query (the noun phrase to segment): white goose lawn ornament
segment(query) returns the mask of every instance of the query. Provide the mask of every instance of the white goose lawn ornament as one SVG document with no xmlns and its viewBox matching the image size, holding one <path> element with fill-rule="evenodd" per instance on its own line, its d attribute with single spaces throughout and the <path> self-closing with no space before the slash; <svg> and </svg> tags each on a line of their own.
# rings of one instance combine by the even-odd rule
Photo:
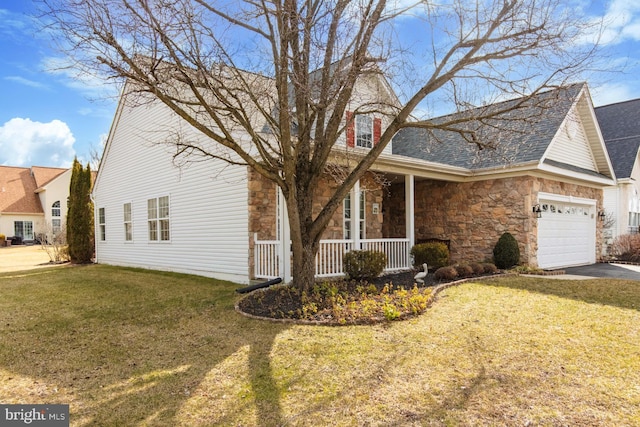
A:
<svg viewBox="0 0 640 427">
<path fill-rule="evenodd" d="M 423 284 L 424 282 L 424 278 L 427 276 L 428 272 L 428 267 L 427 263 L 424 263 L 423 266 L 423 270 L 422 272 L 418 272 L 414 277 L 414 278 L 418 283 Z"/>
</svg>

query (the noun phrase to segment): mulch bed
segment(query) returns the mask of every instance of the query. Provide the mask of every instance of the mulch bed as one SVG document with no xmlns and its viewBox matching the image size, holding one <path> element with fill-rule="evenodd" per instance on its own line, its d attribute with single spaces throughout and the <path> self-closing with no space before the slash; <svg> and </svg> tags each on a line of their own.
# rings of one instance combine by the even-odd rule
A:
<svg viewBox="0 0 640 427">
<path fill-rule="evenodd" d="M 386 284 L 392 284 L 395 286 L 402 286 L 406 288 L 412 288 L 414 285 L 414 277 L 418 272 L 415 270 L 406 271 L 397 273 L 386 274 L 370 280 L 368 282 L 375 285 L 381 289 Z M 418 284 L 419 287 L 430 286 L 440 283 L 435 278 L 433 273 L 429 273 L 424 280 L 424 284 Z"/>
<path fill-rule="evenodd" d="M 250 293 L 237 304 L 238 309 L 244 313 L 252 316 L 276 319 L 293 319 L 298 318 L 292 314 L 302 309 L 303 304 L 299 295 L 295 290 L 285 285 L 276 285 L 269 288 L 256 290 Z M 406 271 L 397 273 L 386 274 L 366 282 L 350 281 L 341 281 L 341 285 L 346 286 L 350 292 L 356 293 L 356 288 L 365 284 L 375 285 L 380 292 L 386 284 L 392 284 L 394 288 L 404 287 L 406 289 L 413 289 L 415 283 L 414 278 L 417 271 Z M 430 273 L 418 287 L 427 287 L 442 283 L 436 280 L 433 273 Z M 321 316 L 313 319 L 313 321 L 321 323 L 325 320 Z"/>
</svg>

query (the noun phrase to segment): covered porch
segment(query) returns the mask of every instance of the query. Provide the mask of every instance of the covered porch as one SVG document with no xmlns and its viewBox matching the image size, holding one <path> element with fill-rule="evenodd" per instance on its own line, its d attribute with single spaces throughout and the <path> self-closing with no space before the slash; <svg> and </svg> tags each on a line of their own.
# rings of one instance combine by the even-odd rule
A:
<svg viewBox="0 0 640 427">
<path fill-rule="evenodd" d="M 404 237 L 392 236 L 387 234 L 393 227 L 385 227 L 384 222 L 389 220 L 394 211 L 384 205 L 389 203 L 389 199 L 374 201 L 369 200 L 365 195 L 369 190 L 357 182 L 346 199 L 342 208 L 336 213 L 343 219 L 334 221 L 340 224 L 341 230 L 327 233 L 334 237 L 338 234 L 343 234 L 341 238 L 330 238 L 321 240 L 319 250 L 315 260 L 316 277 L 338 277 L 344 275 L 343 266 L 344 255 L 353 250 L 373 250 L 385 253 L 387 258 L 385 272 L 409 270 L 412 266 L 410 251 L 415 242 L 415 179 L 413 175 L 384 174 L 385 179 L 395 183 L 394 190 L 404 192 L 399 197 L 404 200 L 403 212 L 404 218 L 395 222 L 404 224 Z M 289 231 L 289 225 L 282 197 L 278 190 L 276 209 L 277 213 L 276 240 L 260 239 L 258 233 L 253 233 L 253 277 L 258 279 L 282 278 L 286 283 L 291 280 L 291 262 L 292 258 Z M 370 234 L 377 234 L 376 238 L 368 238 L 369 229 L 373 229 Z"/>
</svg>

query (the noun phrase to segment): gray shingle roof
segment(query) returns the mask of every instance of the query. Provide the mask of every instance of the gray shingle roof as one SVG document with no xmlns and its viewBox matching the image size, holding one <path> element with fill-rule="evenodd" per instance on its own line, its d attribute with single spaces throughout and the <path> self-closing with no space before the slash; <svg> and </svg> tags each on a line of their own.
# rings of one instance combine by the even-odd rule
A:
<svg viewBox="0 0 640 427">
<path fill-rule="evenodd" d="M 615 173 L 618 178 L 630 178 L 640 145 L 640 99 L 618 103 L 594 108 L 598 121 Z"/>
<path fill-rule="evenodd" d="M 546 150 L 585 84 L 581 83 L 541 93 L 528 100 L 516 99 L 434 119 L 433 123 L 440 124 L 461 118 L 470 118 L 467 123 L 456 125 L 457 130 L 474 132 L 478 142 L 489 147 L 481 149 L 458 132 L 436 129 L 406 128 L 400 131 L 393 139 L 393 154 L 397 154 L 437 163 L 466 168 L 470 170 L 514 165 L 540 161 Z M 500 113 L 493 118 L 480 121 L 475 119 L 489 112 L 508 110 L 520 104 L 519 108 Z"/>
</svg>

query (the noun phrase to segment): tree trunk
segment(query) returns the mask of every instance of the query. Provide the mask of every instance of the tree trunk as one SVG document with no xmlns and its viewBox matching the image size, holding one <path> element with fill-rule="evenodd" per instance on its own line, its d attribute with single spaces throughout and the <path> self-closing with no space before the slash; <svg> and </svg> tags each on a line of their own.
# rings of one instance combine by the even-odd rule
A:
<svg viewBox="0 0 640 427">
<path fill-rule="evenodd" d="M 307 291 L 311 286 L 315 279 L 315 258 L 319 248 L 319 243 L 320 235 L 314 236 L 310 227 L 313 223 L 312 215 L 313 197 L 313 190 L 307 191 L 298 191 L 297 197 L 291 195 L 287 199 L 287 208 L 289 217 L 290 229 L 290 236 L 292 245 L 293 257 L 292 267 L 293 285 L 303 291 Z"/>
<path fill-rule="evenodd" d="M 293 285 L 302 291 L 308 291 L 314 282 L 315 278 L 315 259 L 318 248 L 318 243 L 314 244 L 308 241 L 301 241 L 299 246 L 293 243 L 294 240 L 292 236 L 293 249 Z"/>
</svg>

